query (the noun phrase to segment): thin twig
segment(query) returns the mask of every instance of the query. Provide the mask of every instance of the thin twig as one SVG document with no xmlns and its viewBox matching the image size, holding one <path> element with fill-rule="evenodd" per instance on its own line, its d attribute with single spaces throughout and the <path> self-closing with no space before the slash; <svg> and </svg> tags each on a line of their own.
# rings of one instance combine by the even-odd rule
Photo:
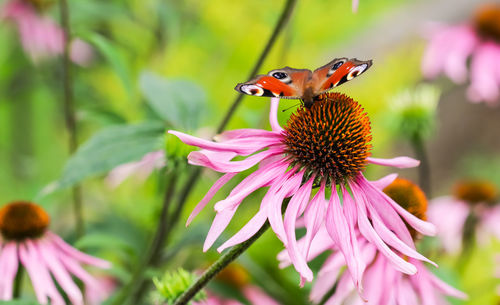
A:
<svg viewBox="0 0 500 305">
<path fill-rule="evenodd" d="M 63 43 L 64 45 L 62 72 L 63 87 L 64 95 L 64 112 L 66 125 L 69 135 L 69 150 L 72 155 L 76 150 L 78 145 L 77 134 L 77 129 L 73 91 L 70 54 L 71 33 L 70 20 L 70 14 L 67 0 L 59 0 L 60 15 L 62 28 L 64 33 Z M 83 236 L 84 232 L 84 225 L 82 209 L 82 194 L 81 187 L 78 185 L 72 188 L 72 194 L 76 227 L 77 238 Z"/>
<path fill-rule="evenodd" d="M 237 258 L 253 244 L 269 227 L 269 222 L 266 222 L 256 234 L 246 241 L 233 247 L 208 268 L 200 277 L 197 281 L 190 286 L 175 302 L 174 305 L 185 305 L 200 291 L 220 272 L 227 266 Z"/>
</svg>

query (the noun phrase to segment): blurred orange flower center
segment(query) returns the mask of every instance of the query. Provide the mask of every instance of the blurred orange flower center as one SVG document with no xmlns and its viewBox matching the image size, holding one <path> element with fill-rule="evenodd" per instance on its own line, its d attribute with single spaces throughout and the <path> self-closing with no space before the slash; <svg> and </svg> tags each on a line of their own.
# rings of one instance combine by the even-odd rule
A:
<svg viewBox="0 0 500 305">
<path fill-rule="evenodd" d="M 427 199 L 423 191 L 414 183 L 406 179 L 401 178 L 397 178 L 389 185 L 383 189 L 383 192 L 387 194 L 393 200 L 412 214 L 422 220 L 427 220 L 427 215 L 426 217 L 428 203 Z M 407 225 L 408 228 L 414 240 L 417 236 L 417 232 L 411 227 Z"/>
<path fill-rule="evenodd" d="M 481 7 L 476 13 L 474 22 L 476 29 L 480 36 L 486 39 L 491 39 L 500 42 L 500 4 L 489 4 Z"/>
<path fill-rule="evenodd" d="M 50 222 L 50 217 L 41 207 L 32 203 L 23 201 L 18 201 L 7 204 L 0 209 L 0 231 L 3 237 L 7 239 L 22 240 L 29 238 L 36 238 L 41 236 L 46 230 Z"/>
<path fill-rule="evenodd" d="M 366 167 L 366 158 L 370 156 L 372 135 L 369 118 L 362 107 L 355 101 L 347 96 L 339 93 L 328 93 L 320 96 L 318 100 L 309 108 L 302 107 L 294 114 L 290 118 L 285 127 L 285 137 L 286 151 L 293 164 L 303 167 L 310 172 L 320 177 L 329 179 L 328 182 L 337 183 L 354 177 Z"/>
<path fill-rule="evenodd" d="M 491 183 L 487 181 L 473 180 L 469 181 L 463 181 L 456 184 L 454 191 L 454 195 L 458 198 L 467 202 L 471 204 L 482 203 L 492 203 L 496 199 L 498 195 L 498 191 L 496 187 Z"/>
</svg>

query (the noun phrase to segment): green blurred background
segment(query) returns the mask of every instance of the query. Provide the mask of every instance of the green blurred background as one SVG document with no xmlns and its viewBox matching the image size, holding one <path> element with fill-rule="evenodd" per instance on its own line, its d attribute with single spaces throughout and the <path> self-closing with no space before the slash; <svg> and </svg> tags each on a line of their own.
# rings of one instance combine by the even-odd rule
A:
<svg viewBox="0 0 500 305">
<path fill-rule="evenodd" d="M 95 58 L 88 67 L 73 66 L 79 143 L 84 144 L 97 133 L 108 128 L 147 122 L 161 122 L 162 131 L 172 128 L 199 134 L 212 134 L 236 95 L 234 86 L 246 78 L 268 39 L 284 5 L 284 1 L 240 1 L 218 0 L 207 1 L 141 0 L 70 0 L 70 9 L 73 34 L 92 44 Z M 85 218 L 87 233 L 80 241 L 75 238 L 70 191 L 64 187 L 48 194 L 41 193 L 44 188 L 61 177 L 68 158 L 68 134 L 65 127 L 62 103 L 61 63 L 59 58 L 34 64 L 23 53 L 13 28 L 4 22 L 0 30 L 0 205 L 15 200 L 34 200 L 44 206 L 52 216 L 52 229 L 85 250 L 114 262 L 113 275 L 125 282 L 154 231 L 164 189 L 162 171 L 157 171 L 144 182 L 131 178 L 115 189 L 104 181 L 105 173 L 84 162 L 77 168 L 75 181 L 82 181 Z M 482 1 L 424 0 L 360 0 L 359 13 L 352 13 L 350 0 L 309 0 L 298 2 L 289 22 L 260 70 L 261 73 L 283 66 L 314 69 L 337 57 L 355 57 L 374 60 L 374 64 L 368 73 L 336 90 L 348 94 L 364 106 L 372 120 L 374 157 L 414 156 L 410 145 L 393 130 L 390 98 L 402 90 L 422 82 L 420 62 L 425 43 L 420 34 L 428 21 L 457 22 L 469 19 L 470 12 Z M 437 111 L 435 129 L 428 142 L 434 196 L 448 194 L 456 179 L 473 176 L 488 179 L 500 185 L 499 109 L 470 103 L 465 98 L 464 87 L 454 85 L 444 78 L 434 82 L 444 90 Z M 160 270 L 152 270 L 153 275 L 181 266 L 189 270 L 200 269 L 219 257 L 214 247 L 206 253 L 202 253 L 202 243 L 214 214 L 209 207 L 186 229 L 183 224 L 191 210 L 219 175 L 207 170 L 192 193 L 167 249 L 168 263 Z M 275 257 L 283 245 L 270 233 L 266 233 L 238 262 L 247 268 L 254 282 L 284 304 L 305 304 L 310 284 L 299 290 L 297 273 L 291 268 L 279 270 Z M 496 242 L 476 250 L 464 272 L 458 272 L 455 267 L 456 257 L 439 256 L 433 257 L 441 266 L 437 273 L 470 295 L 469 302 L 453 301 L 453 304 L 496 304 L 495 285 L 499 282 L 493 279 L 493 257 L 500 249 L 500 243 Z M 268 128 L 268 99 L 245 97 L 229 124 L 228 129 L 250 127 Z M 179 121 L 190 122 L 181 127 L 159 116 L 151 99 L 163 99 L 171 103 L 190 103 L 199 109 L 198 116 L 186 114 Z M 167 89 L 148 93 L 150 80 L 166 81 L 186 80 L 202 92 L 191 99 L 170 97 Z M 256 210 L 262 192 L 248 198 L 220 241 L 235 233 Z M 368 167 L 368 177 L 375 179 L 388 171 Z M 400 175 L 417 180 L 417 170 L 401 170 Z M 58 18 L 57 5 L 52 5 L 45 13 Z M 293 106 L 295 102 L 285 100 L 279 106 L 283 109 Z M 292 111 L 279 112 L 283 124 Z M 162 149 L 162 135 L 156 144 L 147 143 L 157 149 Z M 221 198 L 230 188 L 224 188 L 215 199 Z M 322 258 L 312 264 L 318 269 Z"/>
</svg>

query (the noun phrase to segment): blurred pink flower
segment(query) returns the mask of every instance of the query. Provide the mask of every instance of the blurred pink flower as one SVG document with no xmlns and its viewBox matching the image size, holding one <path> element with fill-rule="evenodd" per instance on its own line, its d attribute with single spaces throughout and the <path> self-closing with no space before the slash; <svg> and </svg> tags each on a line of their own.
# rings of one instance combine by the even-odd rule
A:
<svg viewBox="0 0 500 305">
<path fill-rule="evenodd" d="M 85 254 L 77 250 L 66 243 L 57 235 L 47 230 L 49 223 L 49 216 L 40 206 L 27 202 L 13 202 L 0 209 L 0 230 L 1 234 L 0 245 L 0 271 L 2 275 L 0 279 L 0 300 L 11 300 L 13 296 L 13 285 L 20 263 L 24 266 L 31 280 L 38 302 L 42 304 L 62 305 L 66 304 L 54 282 L 54 279 L 74 305 L 84 305 L 83 297 L 79 287 L 73 282 L 72 275 L 81 280 L 85 286 L 97 290 L 101 289 L 98 281 L 82 268 L 81 263 L 102 268 L 109 268 L 111 263 Z"/>
<path fill-rule="evenodd" d="M 85 290 L 85 300 L 87 305 L 100 305 L 111 296 L 113 292 L 117 289 L 118 285 L 117 279 L 111 276 L 104 275 L 94 277 L 98 285 L 87 286 Z"/>
<path fill-rule="evenodd" d="M 462 244 L 464 227 L 469 216 L 477 219 L 475 229 L 476 237 L 480 243 L 486 243 L 492 236 L 500 240 L 500 205 L 491 203 L 496 199 L 496 189 L 489 183 L 482 181 L 467 181 L 457 184 L 454 196 L 445 196 L 436 198 L 430 201 L 428 216 L 430 222 L 435 224 L 437 228 L 437 234 L 443 245 L 444 250 L 450 253 L 458 253 L 462 248 Z M 452 217 L 443 217 L 443 215 L 452 215 Z"/>
<path fill-rule="evenodd" d="M 135 175 L 139 180 L 144 180 L 156 169 L 160 169 L 166 165 L 165 158 L 165 154 L 163 150 L 159 151 L 151 152 L 147 154 L 139 161 L 135 162 L 131 162 L 118 166 L 111 171 L 107 176 L 106 181 L 110 186 L 114 188 L 118 186 L 125 180 L 130 176 Z"/>
<path fill-rule="evenodd" d="M 243 199 L 259 188 L 270 187 L 261 202 L 259 211 L 240 231 L 218 248 L 218 252 L 251 238 L 268 220 L 272 229 L 287 248 L 294 266 L 301 276 L 301 283 L 313 280 L 313 274 L 306 261 L 310 254 L 311 243 L 323 224 L 346 258 L 349 269 L 356 284 L 360 286 L 365 264 L 361 256 L 356 234 L 360 233 L 382 253 L 400 271 L 413 275 L 417 271 L 417 267 L 396 254 L 389 246 L 407 256 L 422 260 L 428 260 L 415 250 L 406 222 L 423 234 L 434 235 L 434 226 L 408 213 L 363 176 L 362 171 L 367 163 L 403 168 L 416 166 L 419 162 L 410 158 L 378 159 L 369 157 L 371 134 L 369 118 L 357 102 L 339 93 L 333 93 L 324 96 L 309 109 L 302 108 L 290 118 L 284 130 L 277 122 L 278 98 L 273 98 L 271 102 L 270 121 L 272 130 L 246 129 L 227 131 L 217 137 L 218 142 L 207 141 L 176 131 L 168 131 L 181 139 L 184 143 L 202 148 L 188 156 L 189 164 L 203 166 L 225 173 L 212 187 L 190 215 L 187 224 L 199 213 L 219 190 L 237 174 L 259 164 L 259 168 L 249 175 L 232 190 L 227 198 L 215 204 L 216 215 L 204 244 L 204 251 L 210 248 L 230 222 Z M 305 244 L 300 249 L 295 236 L 296 221 L 302 214 L 306 229 Z M 283 200 L 290 197 L 283 220 L 282 214 Z M 237 156 L 248 156 L 245 160 L 230 161 Z M 319 187 L 318 192 L 310 199 L 314 185 Z M 330 190 L 332 194 L 329 199 L 324 198 Z M 340 186 L 341 200 L 336 185 Z"/>
<path fill-rule="evenodd" d="M 361 297 L 356 292 L 356 288 L 348 271 L 343 271 L 343 267 L 346 263 L 345 258 L 325 232 L 322 234 L 318 234 L 313 244 L 317 253 L 327 248 L 333 251 L 321 268 L 311 292 L 310 298 L 314 302 L 318 302 L 337 284 L 336 292 L 331 296 L 325 304 L 332 305 L 395 305 L 418 304 L 426 305 L 437 304 L 442 305 L 449 304 L 443 296 L 450 296 L 461 299 L 466 299 L 467 295 L 447 284 L 428 271 L 422 262 L 411 258 L 407 258 L 417 269 L 417 273 L 413 275 L 407 275 L 396 270 L 387 258 L 379 253 L 374 246 L 365 240 L 360 245 L 360 251 L 367 267 L 363 279 L 364 290 Z M 286 260 L 282 262 L 282 267 L 287 265 Z"/>
<path fill-rule="evenodd" d="M 464 83 L 469 75 L 470 83 L 467 93 L 470 100 L 474 102 L 484 101 L 491 105 L 499 105 L 500 92 L 500 5 L 492 4 L 481 8 L 472 22 L 452 26 L 436 25 L 429 32 L 429 43 L 425 51 L 422 62 L 422 71 L 425 78 L 434 78 L 442 72 L 456 83 Z M 471 57 L 470 71 L 468 71 L 467 62 Z"/>
<path fill-rule="evenodd" d="M 323 226 L 313 241 L 311 247 L 311 255 L 307 260 L 311 260 L 328 250 L 333 252 L 326 260 L 321 268 L 311 291 L 310 298 L 315 304 L 324 299 L 335 285 L 335 291 L 324 304 L 333 305 L 405 305 L 409 304 L 438 305 L 448 304 L 443 296 L 451 296 L 462 299 L 467 298 L 465 294 L 448 285 L 428 271 L 422 262 L 411 257 L 407 257 L 396 251 L 400 256 L 416 267 L 418 273 L 410 275 L 399 272 L 384 255 L 357 230 L 356 234 L 362 259 L 367 267 L 363 279 L 364 290 L 358 294 L 349 269 L 345 270 L 344 267 L 347 263 L 345 256 L 341 252 L 337 243 L 329 236 L 327 229 Z M 395 176 L 391 175 L 377 182 L 377 187 L 384 190 L 391 198 L 408 201 L 400 206 L 425 219 L 425 210 L 427 206 L 427 201 L 421 190 L 410 185 L 408 180 L 400 179 L 393 181 Z M 280 267 L 284 268 L 292 263 L 286 250 L 277 255 L 280 262 Z M 389 185 L 394 187 L 388 192 L 385 187 Z M 298 242 L 302 244 L 306 242 L 304 237 Z"/>
<path fill-rule="evenodd" d="M 50 17 L 41 15 L 37 10 L 33 4 L 26 0 L 8 0 L 2 9 L 1 15 L 1 19 L 10 21 L 16 26 L 23 49 L 33 62 L 37 63 L 47 58 L 57 56 L 62 54 L 64 49 L 64 33 L 60 26 L 55 23 Z M 86 43 L 76 38 L 71 44 L 70 56 L 72 61 L 80 65 L 84 66 L 88 64 L 92 58 L 92 48 Z"/>
</svg>

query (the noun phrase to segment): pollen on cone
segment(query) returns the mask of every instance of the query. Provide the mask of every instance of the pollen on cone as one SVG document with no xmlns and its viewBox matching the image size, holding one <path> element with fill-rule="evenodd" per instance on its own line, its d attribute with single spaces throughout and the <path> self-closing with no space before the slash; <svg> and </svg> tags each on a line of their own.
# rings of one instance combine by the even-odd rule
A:
<svg viewBox="0 0 500 305">
<path fill-rule="evenodd" d="M 372 138 L 369 118 L 362 107 L 355 101 L 344 94 L 336 93 L 323 94 L 310 108 L 303 107 L 291 116 L 285 128 L 285 137 L 284 141 L 287 146 L 285 150 L 289 157 L 290 161 L 304 168 L 317 176 L 329 179 L 333 182 L 337 182 L 355 177 L 359 172 L 363 170 L 367 162 L 366 158 L 370 156 L 371 146 L 370 142 Z"/>
</svg>

